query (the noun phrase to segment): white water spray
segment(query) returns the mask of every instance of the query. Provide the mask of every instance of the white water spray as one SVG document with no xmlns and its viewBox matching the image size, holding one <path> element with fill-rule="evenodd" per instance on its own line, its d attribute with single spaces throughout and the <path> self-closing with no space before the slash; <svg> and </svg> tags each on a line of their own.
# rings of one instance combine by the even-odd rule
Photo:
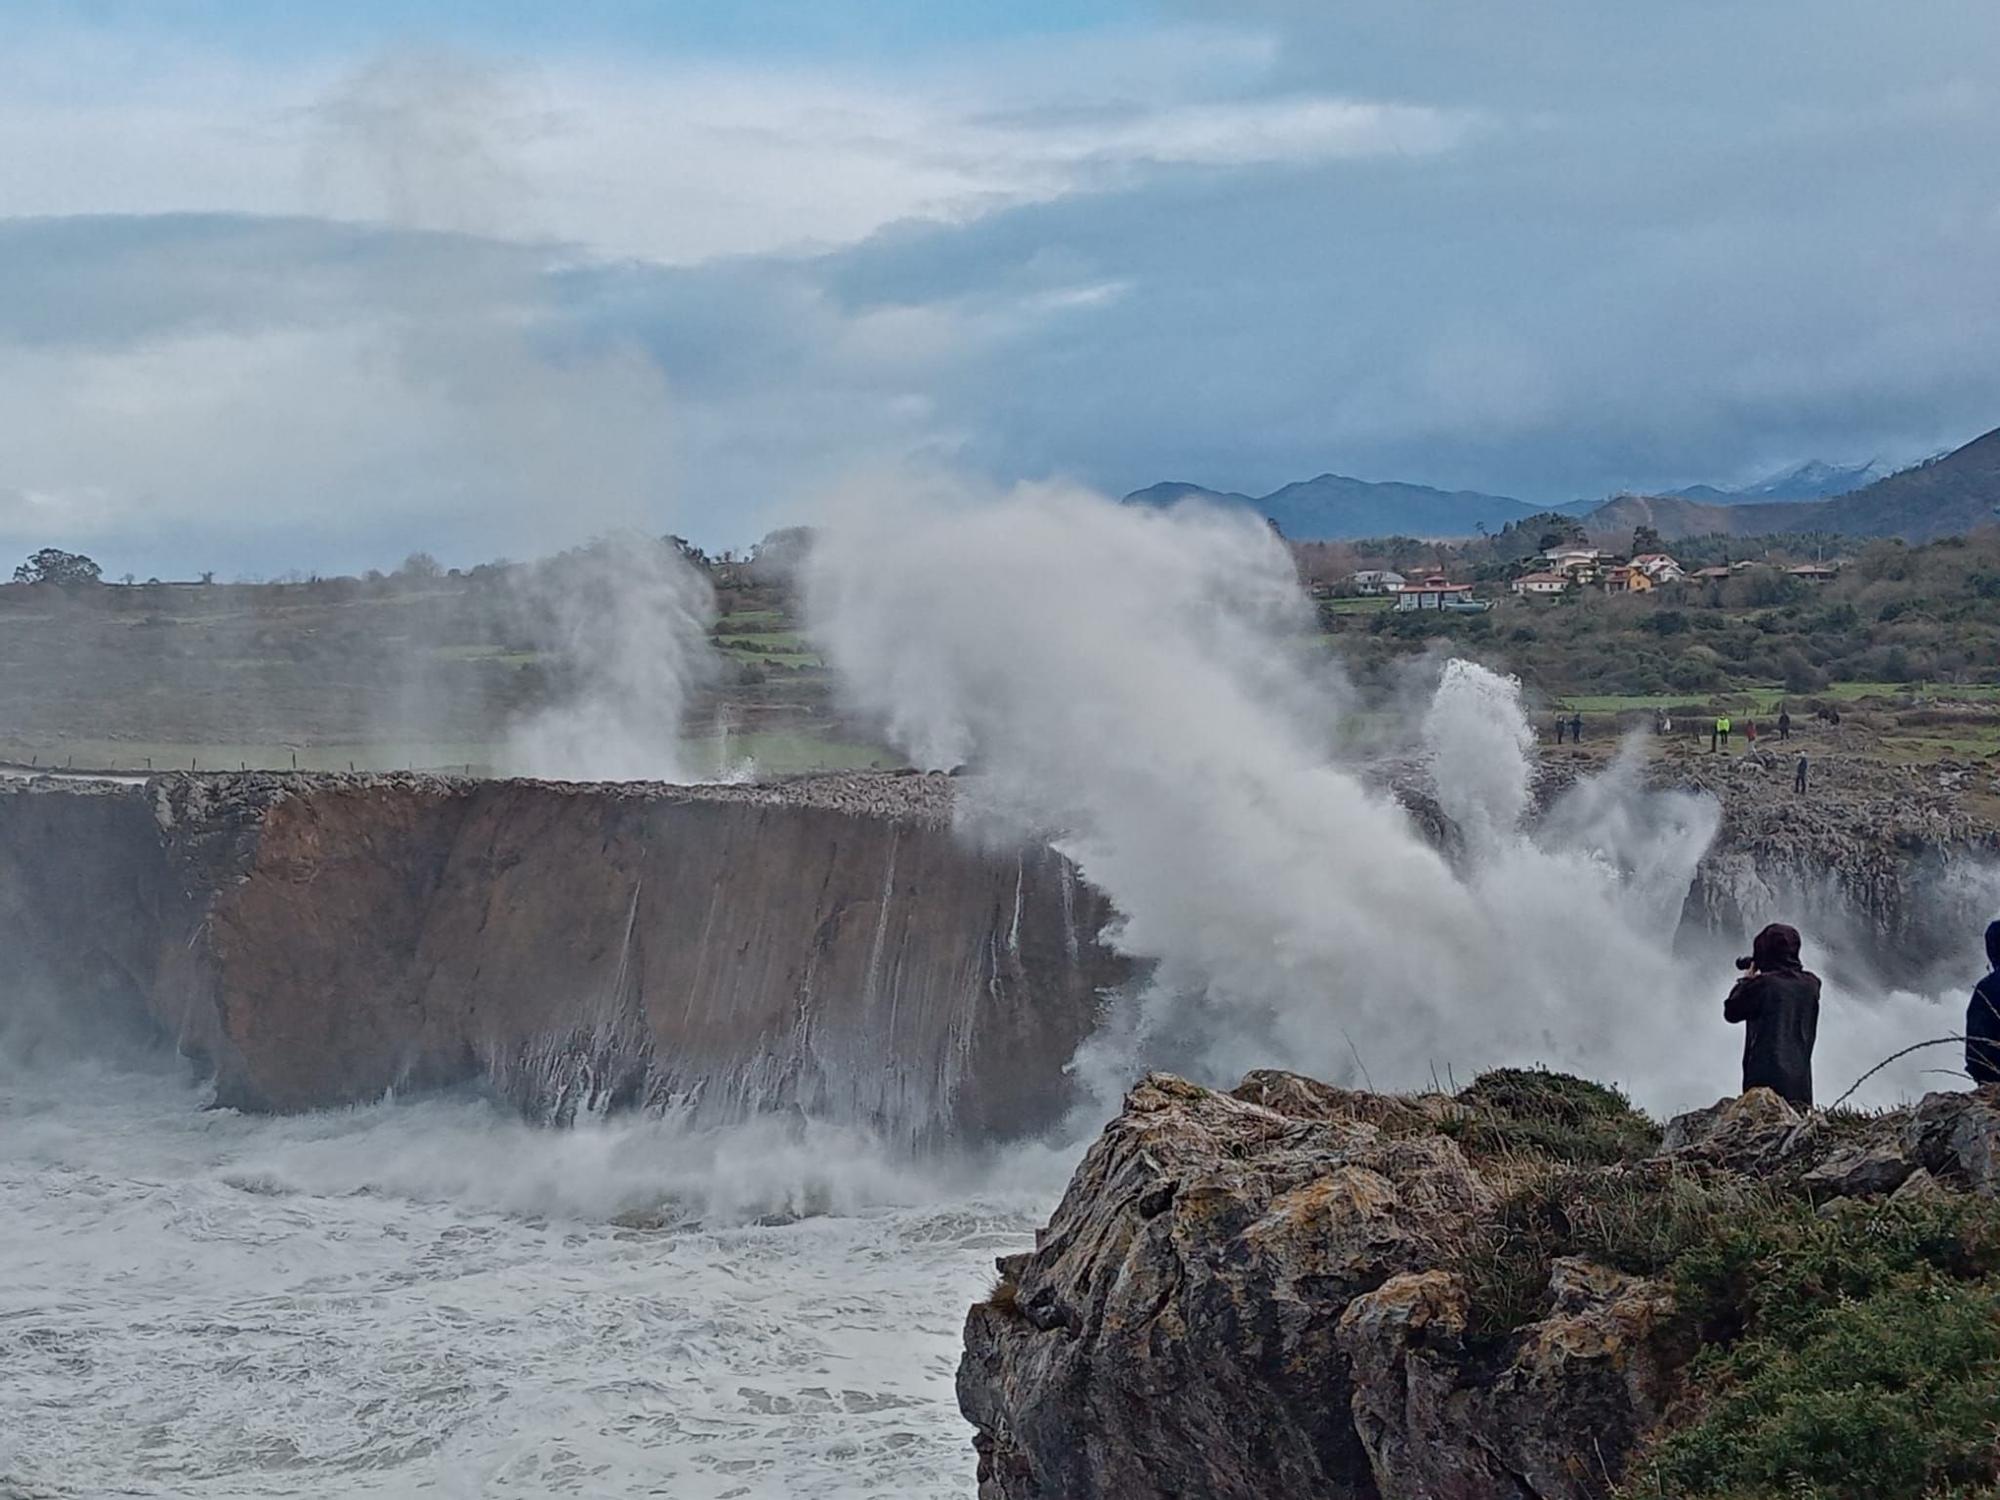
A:
<svg viewBox="0 0 2000 1500">
<path fill-rule="evenodd" d="M 620 534 L 538 564 L 520 591 L 526 634 L 542 649 L 564 681 L 559 700 L 513 726 L 503 755 L 507 774 L 575 780 L 689 780 L 695 773 L 685 760 L 680 735 L 691 695 L 715 673 L 718 661 L 705 633 L 715 605 L 708 578 L 668 544 L 649 537 Z"/>
<path fill-rule="evenodd" d="M 1494 1065 L 1541 1063 L 1623 1083 L 1655 1109 L 1707 1102 L 1733 1086 L 1741 1038 L 1718 1014 L 1730 974 L 1723 951 L 1695 966 L 1672 952 L 1681 899 L 1719 818 L 1708 798 L 1644 792 L 1631 762 L 1579 787 L 1529 836 L 1531 737 L 1514 683 L 1467 662 L 1449 662 L 1422 725 L 1441 804 L 1464 838 L 1457 869 L 1420 836 L 1400 807 L 1337 763 L 1332 747 L 1343 694 L 1309 649 L 1311 623 L 1284 547 L 1254 518 L 1186 506 L 1164 514 L 1055 489 L 1026 489 L 996 501 L 861 505 L 824 535 L 806 573 L 810 618 L 859 708 L 882 718 L 900 749 L 924 767 L 969 765 L 967 822 L 1049 832 L 1122 913 L 1110 940 L 1153 965 L 1150 986 L 1077 1059 L 1085 1077 L 1110 1098 L 1143 1066 L 1169 1064 L 1215 1081 L 1268 1065 L 1383 1087 L 1423 1086 Z"/>
</svg>

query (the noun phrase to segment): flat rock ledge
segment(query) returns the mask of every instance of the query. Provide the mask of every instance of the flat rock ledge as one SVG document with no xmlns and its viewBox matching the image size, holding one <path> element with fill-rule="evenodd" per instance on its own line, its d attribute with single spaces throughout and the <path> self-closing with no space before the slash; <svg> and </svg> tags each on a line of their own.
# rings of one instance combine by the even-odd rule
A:
<svg viewBox="0 0 2000 1500">
<path fill-rule="evenodd" d="M 1663 1284 L 1573 1256 L 1552 1259 L 1536 1316 L 1497 1334 L 1477 1324 L 1465 1250 L 1494 1233 L 1521 1164 L 1509 1151 L 1483 1149 L 1469 1106 L 1446 1096 L 1385 1096 L 1341 1090 L 1295 1075 L 1260 1071 L 1225 1093 L 1159 1073 L 1143 1079 L 1084 1159 L 1033 1252 L 1001 1258 L 994 1293 L 969 1311 L 957 1390 L 974 1429 L 980 1500 L 1280 1500 L 1597 1500 L 1614 1492 L 1635 1454 L 1670 1421 L 1694 1347 Z M 1934 1193 L 2000 1194 L 2000 1090 L 1931 1095 L 1913 1109 L 1832 1124 L 1760 1090 L 1672 1120 L 1652 1153 L 1585 1170 L 1643 1181 L 1671 1173 L 1727 1174 L 1831 1208 L 1841 1199 Z"/>
</svg>

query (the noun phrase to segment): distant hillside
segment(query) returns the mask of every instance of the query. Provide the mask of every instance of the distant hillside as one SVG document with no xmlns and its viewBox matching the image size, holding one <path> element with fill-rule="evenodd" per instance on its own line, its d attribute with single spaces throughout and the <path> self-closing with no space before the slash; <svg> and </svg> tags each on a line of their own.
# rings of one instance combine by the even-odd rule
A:
<svg viewBox="0 0 2000 1500">
<path fill-rule="evenodd" d="M 1668 491 L 1665 495 L 1711 505 L 1727 506 L 1787 502 L 1806 502 L 1836 497 L 1862 488 L 1892 473 L 1888 466 L 1874 460 L 1858 465 L 1831 465 L 1812 459 L 1749 485 L 1727 489 L 1701 483 Z"/>
<path fill-rule="evenodd" d="M 1258 503 L 1253 497 L 1234 492 L 1219 492 L 1191 483 L 1166 481 L 1132 492 L 1124 497 L 1125 502 L 1141 504 L 1164 508 L 1187 498 L 1197 498 L 1216 505 L 1256 507 Z"/>
<path fill-rule="evenodd" d="M 1668 541 L 1699 534 L 1756 535 L 1818 531 L 1854 536 L 1895 536 L 1916 543 L 2000 524 L 2000 432 L 1999 428 L 1938 459 L 1890 475 L 1853 492 L 1820 502 L 1711 503 L 1675 496 L 1620 496 L 1604 503 L 1582 518 L 1592 535 L 1627 536 L 1639 524 L 1651 525 Z"/>
<path fill-rule="evenodd" d="M 1345 540 L 1398 534 L 1429 538 L 1473 536 L 1482 526 L 1496 532 L 1509 523 L 1546 511 L 1508 497 L 1469 491 L 1447 492 L 1427 486 L 1397 482 L 1371 482 L 1329 473 L 1291 484 L 1258 498 L 1185 483 L 1163 482 L 1126 495 L 1126 502 L 1162 506 L 1193 496 L 1216 504 L 1247 507 L 1276 521 L 1285 536 L 1293 540 Z"/>
<path fill-rule="evenodd" d="M 1822 514 L 1815 528 L 1853 535 L 1899 536 L 1911 541 L 1924 541 L 2000 524 L 2000 429 L 1995 430 L 1936 460 L 1890 476 L 1859 490 L 1812 508 Z"/>
</svg>

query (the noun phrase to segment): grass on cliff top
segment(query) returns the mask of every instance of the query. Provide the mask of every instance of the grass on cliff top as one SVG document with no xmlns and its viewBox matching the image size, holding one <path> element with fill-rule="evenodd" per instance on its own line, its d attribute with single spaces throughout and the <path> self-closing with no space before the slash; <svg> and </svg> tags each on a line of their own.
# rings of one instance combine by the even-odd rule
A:
<svg viewBox="0 0 2000 1500">
<path fill-rule="evenodd" d="M 1917 1500 L 2000 1496 L 2000 1204 L 1958 1195 L 1903 1204 L 1846 1202 L 1823 1218 L 1802 1201 L 1721 1220 L 1709 1238 L 1682 1251 L 1661 1269 L 1673 1285 L 1681 1319 L 1705 1341 L 1687 1373 L 1695 1409 L 1632 1468 L 1621 1497 L 1673 1496 L 1696 1500 Z"/>
<path fill-rule="evenodd" d="M 1438 1126 L 1476 1160 L 1518 1154 L 1576 1166 L 1607 1165 L 1647 1156 L 1659 1146 L 1660 1129 L 1618 1090 L 1569 1075 L 1538 1069 L 1501 1068 L 1482 1074 L 1455 1097 L 1471 1113 Z"/>
<path fill-rule="evenodd" d="M 1652 1159 L 1660 1131 L 1615 1090 L 1557 1073 L 1510 1069 L 1484 1074 L 1456 1097 L 1469 1113 L 1439 1126 L 1476 1159 L 1508 1166 L 1495 1180 L 1514 1184 L 1491 1223 L 1454 1258 L 1472 1297 L 1472 1338 L 1497 1350 L 1519 1328 L 1546 1315 L 1551 1262 L 1569 1255 L 1663 1282 L 1674 1292 L 1674 1322 L 1663 1337 L 1692 1356 L 1667 1434 L 1633 1462 L 1618 1500 L 2000 1500 L 2000 1203 L 1958 1193 L 1901 1202 L 1842 1200 L 1821 1214 L 1797 1189 L 1718 1168 Z M 1866 1112 L 1840 1111 L 1825 1119 L 1831 1137 L 1861 1139 L 1874 1132 Z"/>
<path fill-rule="evenodd" d="M 1620 1500 L 1670 1496 L 1682 1500 L 1968 1500 L 2000 1496 L 2000 1206 L 1960 1193 L 1902 1203 L 1843 1201 L 1822 1217 L 1809 1201 L 1779 1186 L 1716 1169 L 1650 1161 L 1611 1169 L 1554 1168 L 1513 1191 L 1487 1234 L 1462 1252 L 1456 1266 L 1470 1284 L 1474 1338 L 1500 1345 L 1512 1331 L 1545 1314 L 1550 1262 L 1570 1254 L 1664 1282 L 1674 1291 L 1675 1321 L 1665 1338 L 1695 1352 L 1684 1374 L 1686 1394 L 1665 1435 L 1629 1470 Z"/>
</svg>

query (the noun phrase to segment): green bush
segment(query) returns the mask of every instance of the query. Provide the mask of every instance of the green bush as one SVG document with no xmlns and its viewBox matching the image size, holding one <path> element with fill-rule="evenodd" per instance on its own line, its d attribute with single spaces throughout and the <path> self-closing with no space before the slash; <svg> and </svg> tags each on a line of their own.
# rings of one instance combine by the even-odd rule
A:
<svg viewBox="0 0 2000 1500">
<path fill-rule="evenodd" d="M 1627 1161 L 1650 1154 L 1659 1145 L 1660 1129 L 1618 1090 L 1566 1074 L 1539 1069 L 1502 1068 L 1482 1074 L 1456 1096 L 1473 1113 L 1444 1127 L 1474 1154 L 1527 1152 L 1570 1165 L 1597 1165 Z"/>
<path fill-rule="evenodd" d="M 1485 1238 L 1469 1247 L 1454 1266 L 1468 1281 L 1474 1336 L 1498 1339 L 1542 1315 L 1551 1262 L 1560 1256 L 1579 1256 L 1635 1275 L 1660 1276 L 1671 1270 L 1682 1257 L 1714 1244 L 1728 1224 L 1767 1217 L 1779 1206 L 1775 1190 L 1755 1180 L 1656 1160 L 1623 1170 L 1557 1171 L 1532 1181 L 1504 1200 Z"/>
<path fill-rule="evenodd" d="M 1923 1500 L 1927 1497 L 1995 1495 L 2000 1478 L 2000 1206 L 1983 1200 L 1957 1197 L 1908 1205 L 1841 1203 L 1825 1218 L 1798 1201 L 1725 1219 L 1710 1240 L 1683 1249 L 1669 1268 L 1681 1316 L 1709 1342 L 1687 1373 L 1700 1407 L 1635 1466 L 1622 1495 L 1683 1497 L 1687 1500 Z"/>
</svg>

